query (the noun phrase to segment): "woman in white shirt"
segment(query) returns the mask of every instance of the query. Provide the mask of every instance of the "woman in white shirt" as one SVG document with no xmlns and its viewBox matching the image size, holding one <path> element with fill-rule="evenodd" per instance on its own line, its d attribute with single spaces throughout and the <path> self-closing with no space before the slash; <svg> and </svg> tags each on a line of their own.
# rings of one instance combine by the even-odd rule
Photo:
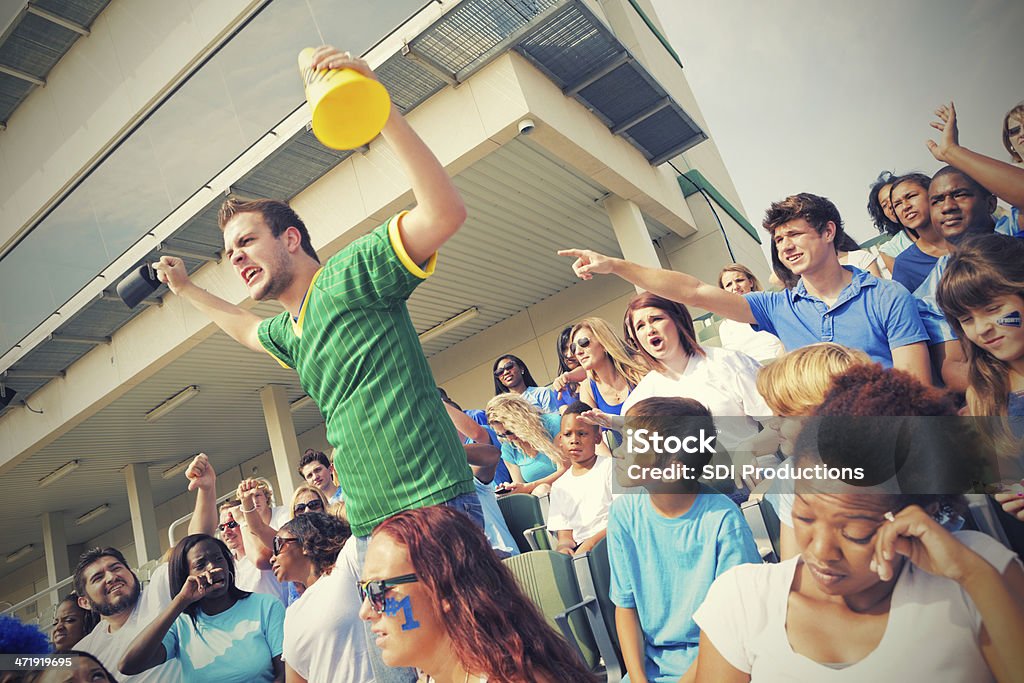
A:
<svg viewBox="0 0 1024 683">
<path fill-rule="evenodd" d="M 637 386 L 622 405 L 621 413 L 625 415 L 633 405 L 646 398 L 657 396 L 691 398 L 706 406 L 715 418 L 720 440 L 729 450 L 759 432 L 757 417 L 764 418 L 772 414 L 755 387 L 760 363 L 741 352 L 715 347 L 702 348 L 696 340 L 692 319 L 685 306 L 650 293 L 635 296 L 628 306 L 624 318 L 624 331 L 627 341 L 639 349 L 652 369 Z"/>
<path fill-rule="evenodd" d="M 353 587 L 359 572 L 338 553 L 352 533 L 347 524 L 340 519 L 320 512 L 308 512 L 297 515 L 276 533 L 271 567 L 280 582 L 298 582 L 306 585 L 305 592 L 285 611 L 283 652 L 288 683 L 346 681 L 361 683 L 373 680 L 365 633 L 359 618 L 359 598 Z"/>
<path fill-rule="evenodd" d="M 719 331 L 722 347 L 743 352 L 762 363 L 770 362 L 785 352 L 782 342 L 774 335 L 765 331 L 756 331 L 748 324 L 726 319 L 720 323 Z M 735 263 L 722 268 L 718 277 L 718 287 L 732 293 L 743 295 L 753 292 L 762 291 L 762 286 L 751 270 L 742 264 Z"/>
</svg>

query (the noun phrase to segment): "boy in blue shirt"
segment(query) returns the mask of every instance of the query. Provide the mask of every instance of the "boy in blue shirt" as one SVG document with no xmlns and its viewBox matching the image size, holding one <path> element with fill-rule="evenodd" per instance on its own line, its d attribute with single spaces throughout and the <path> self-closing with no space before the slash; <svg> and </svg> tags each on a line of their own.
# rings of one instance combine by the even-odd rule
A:
<svg viewBox="0 0 1024 683">
<path fill-rule="evenodd" d="M 611 576 L 610 598 L 616 606 L 616 626 L 628 678 L 633 683 L 674 683 L 691 669 L 696 660 L 700 632 L 692 617 L 716 577 L 737 564 L 761 562 L 751 531 L 738 508 L 729 498 L 698 482 L 700 470 L 711 461 L 712 453 L 665 453 L 649 449 L 648 454 L 633 453 L 616 462 L 620 484 L 635 487 L 611 502 L 607 538 Z M 664 438 L 716 433 L 709 410 L 695 400 L 680 398 L 649 398 L 638 403 L 627 413 L 626 430 L 646 429 Z M 670 479 L 650 473 L 652 468 L 665 472 L 682 465 L 692 468 L 690 477 Z"/>
</svg>

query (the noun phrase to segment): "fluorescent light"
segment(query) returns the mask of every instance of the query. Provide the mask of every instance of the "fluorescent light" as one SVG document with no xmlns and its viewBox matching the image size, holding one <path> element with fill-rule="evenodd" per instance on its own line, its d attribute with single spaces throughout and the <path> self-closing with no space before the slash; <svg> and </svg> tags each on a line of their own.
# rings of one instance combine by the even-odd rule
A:
<svg viewBox="0 0 1024 683">
<path fill-rule="evenodd" d="M 313 400 L 308 395 L 304 395 L 290 404 L 290 411 L 294 413 L 295 412 L 308 406 L 313 404 Z"/>
<path fill-rule="evenodd" d="M 176 477 L 184 472 L 192 462 L 196 456 L 192 456 L 166 469 L 162 473 L 162 478 L 168 480 Z"/>
<path fill-rule="evenodd" d="M 110 508 L 109 504 L 105 503 L 89 511 L 78 517 L 75 521 L 75 525 L 83 525 L 93 520 L 106 513 Z"/>
<path fill-rule="evenodd" d="M 451 331 L 457 327 L 473 319 L 479 315 L 479 311 L 477 307 L 472 307 L 446 320 L 418 335 L 420 343 L 424 344 L 431 340 L 436 338 Z"/>
<path fill-rule="evenodd" d="M 145 416 L 145 421 L 150 422 L 160 419 L 196 396 L 199 392 L 199 387 L 195 385 L 190 385 L 179 392 L 159 405 L 147 412 Z"/>
<path fill-rule="evenodd" d="M 30 553 L 34 548 L 34 544 L 28 544 L 6 556 L 6 562 L 11 563 L 15 562 Z"/>
<path fill-rule="evenodd" d="M 37 485 L 42 489 L 54 483 L 77 469 L 80 465 L 80 460 L 76 459 L 68 462 L 39 480 Z"/>
</svg>

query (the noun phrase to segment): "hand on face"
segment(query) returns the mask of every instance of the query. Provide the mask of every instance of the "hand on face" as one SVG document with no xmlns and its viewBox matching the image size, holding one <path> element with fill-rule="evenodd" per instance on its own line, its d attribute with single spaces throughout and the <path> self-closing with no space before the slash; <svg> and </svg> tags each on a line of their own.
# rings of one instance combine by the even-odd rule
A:
<svg viewBox="0 0 1024 683">
<path fill-rule="evenodd" d="M 887 520 L 877 532 L 874 555 L 870 566 L 884 582 L 893 578 L 900 556 L 906 557 L 915 565 L 931 574 L 962 582 L 971 570 L 977 567 L 977 562 L 986 563 L 983 559 L 961 543 L 921 508 L 915 505 L 905 508 L 894 515 L 887 513 Z"/>
<path fill-rule="evenodd" d="M 211 592 L 222 586 L 227 581 L 227 572 L 221 568 L 214 568 L 200 574 L 189 576 L 179 592 L 176 599 L 185 606 L 190 605 L 195 602 L 202 599 Z"/>
</svg>

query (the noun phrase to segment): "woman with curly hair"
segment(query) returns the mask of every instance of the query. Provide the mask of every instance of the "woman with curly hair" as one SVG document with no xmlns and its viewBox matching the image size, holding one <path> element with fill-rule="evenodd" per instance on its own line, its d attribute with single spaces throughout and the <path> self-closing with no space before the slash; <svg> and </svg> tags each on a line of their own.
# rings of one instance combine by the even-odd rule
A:
<svg viewBox="0 0 1024 683">
<path fill-rule="evenodd" d="M 355 683 L 372 681 L 373 677 L 364 630 L 359 620 L 359 601 L 351 586 L 358 578 L 358 571 L 339 552 L 351 535 L 349 525 L 337 518 L 318 511 L 297 516 L 277 531 L 271 565 L 277 580 L 303 583 L 307 588 L 300 598 L 288 608 L 285 618 L 283 650 L 288 683 L 345 681 Z"/>
<path fill-rule="evenodd" d="M 617 336 L 607 322 L 599 318 L 589 316 L 573 327 L 570 337 L 570 349 L 586 372 L 587 381 L 579 385 L 579 400 L 608 414 L 619 415 L 622 405 L 632 391 L 649 371 L 645 362 Z"/>
<path fill-rule="evenodd" d="M 558 413 L 541 413 L 521 396 L 510 392 L 493 397 L 486 405 L 487 420 L 501 441 L 501 456 L 509 471 L 513 483 L 502 488 L 498 493 L 531 493 L 537 496 L 547 495 L 551 484 L 566 471 L 566 467 L 553 440 L 560 431 L 561 419 Z"/>
<path fill-rule="evenodd" d="M 53 623 L 51 627 L 50 639 L 55 653 L 63 653 L 73 648 L 83 638 L 91 632 L 98 622 L 97 615 L 90 610 L 83 609 L 78 603 L 79 595 L 72 590 L 58 605 L 55 611 Z"/>
<path fill-rule="evenodd" d="M 359 616 L 369 622 L 388 666 L 416 666 L 424 672 L 432 683 L 594 683 L 597 679 L 585 669 L 579 657 L 551 627 L 519 587 L 515 578 L 491 551 L 483 534 L 466 516 L 445 507 L 428 507 L 400 512 L 377 526 L 371 538 L 359 586 L 363 601 Z"/>
<path fill-rule="evenodd" d="M 558 403 L 557 394 L 551 388 L 539 386 L 523 360 L 511 354 L 504 354 L 495 361 L 492 370 L 496 397 L 508 393 L 520 395 L 531 404 L 535 406 L 543 413 L 556 412 Z"/>
<path fill-rule="evenodd" d="M 204 534 L 190 534 L 177 543 L 168 564 L 170 592 L 174 596 L 167 607 L 134 639 L 118 666 L 121 673 L 134 676 L 175 658 L 181 663 L 183 679 L 195 683 L 267 683 L 283 681 L 282 649 L 284 608 L 279 600 L 269 595 L 243 591 L 235 585 L 233 556 L 223 541 Z"/>
</svg>

